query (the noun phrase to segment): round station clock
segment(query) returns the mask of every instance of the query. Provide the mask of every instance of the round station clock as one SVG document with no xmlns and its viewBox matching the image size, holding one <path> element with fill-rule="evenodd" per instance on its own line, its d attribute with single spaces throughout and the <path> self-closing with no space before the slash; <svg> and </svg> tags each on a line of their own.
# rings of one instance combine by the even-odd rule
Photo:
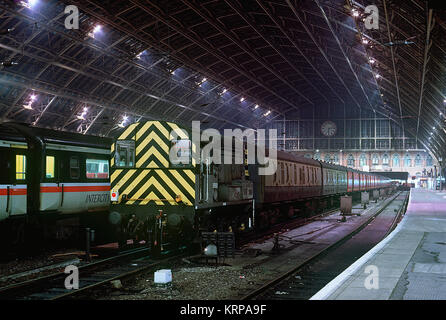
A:
<svg viewBox="0 0 446 320">
<path fill-rule="evenodd" d="M 332 121 L 325 121 L 321 126 L 321 132 L 324 136 L 329 137 L 331 137 L 335 135 L 337 130 L 337 128 L 336 124 Z"/>
</svg>

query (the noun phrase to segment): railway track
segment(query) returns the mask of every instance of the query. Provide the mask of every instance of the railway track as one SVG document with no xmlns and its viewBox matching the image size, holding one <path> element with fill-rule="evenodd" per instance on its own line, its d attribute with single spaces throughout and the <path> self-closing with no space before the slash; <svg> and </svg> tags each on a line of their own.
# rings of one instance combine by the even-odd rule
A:
<svg viewBox="0 0 446 320">
<path fill-rule="evenodd" d="M 306 224 L 324 217 L 340 211 L 340 207 L 337 207 L 309 217 L 301 218 L 295 218 L 288 221 L 281 222 L 274 225 L 266 231 L 260 232 L 253 232 L 245 235 L 237 242 L 237 246 L 240 247 L 250 242 L 257 241 L 270 237 L 276 233 L 280 233 L 284 230 L 289 230 L 297 228 L 306 225 Z M 361 208 L 354 206 L 352 210 Z M 358 203 L 354 204 L 357 206 Z"/>
<path fill-rule="evenodd" d="M 65 289 L 65 280 L 68 275 L 63 272 L 59 272 L 49 275 L 17 283 L 0 288 L 0 300 L 50 300 L 65 299 L 79 295 L 87 291 L 109 283 L 114 280 L 120 280 L 149 270 L 172 260 L 177 259 L 184 255 L 184 248 L 177 251 L 168 253 L 161 257 L 156 258 L 148 255 L 150 249 L 144 248 L 131 250 L 116 256 L 104 259 L 78 267 L 79 273 L 79 289 Z"/>
<path fill-rule="evenodd" d="M 316 254 L 299 265 L 285 272 L 264 285 L 242 296 L 240 300 L 291 300 L 308 299 L 344 270 L 361 256 L 369 250 L 393 230 L 404 212 L 407 205 L 408 196 L 408 192 L 403 191 L 398 193 L 388 201 L 374 214 L 365 222 L 352 232 L 330 246 Z"/>
</svg>

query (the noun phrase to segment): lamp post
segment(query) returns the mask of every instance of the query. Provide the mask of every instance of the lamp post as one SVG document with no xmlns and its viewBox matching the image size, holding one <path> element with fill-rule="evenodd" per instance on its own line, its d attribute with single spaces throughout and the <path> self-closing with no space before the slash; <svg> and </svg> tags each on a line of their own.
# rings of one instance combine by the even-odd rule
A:
<svg viewBox="0 0 446 320">
<path fill-rule="evenodd" d="M 442 190 L 442 157 L 441 157 L 437 160 L 439 160 L 439 167 L 440 175 L 439 173 L 440 177 L 440 190 Z"/>
</svg>

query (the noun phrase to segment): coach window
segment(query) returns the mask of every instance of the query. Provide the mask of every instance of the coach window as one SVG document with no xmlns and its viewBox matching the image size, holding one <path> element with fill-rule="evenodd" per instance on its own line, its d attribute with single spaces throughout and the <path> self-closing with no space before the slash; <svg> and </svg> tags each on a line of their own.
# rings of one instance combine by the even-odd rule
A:
<svg viewBox="0 0 446 320">
<path fill-rule="evenodd" d="M 45 178 L 50 179 L 56 178 L 55 177 L 55 157 L 53 156 L 46 156 L 46 169 Z"/>
<path fill-rule="evenodd" d="M 16 155 L 16 180 L 25 180 L 26 178 L 26 156 L 24 155 Z"/>
<path fill-rule="evenodd" d="M 131 140 L 125 140 L 121 141 L 117 141 L 116 147 L 115 158 L 115 165 L 118 167 L 134 167 L 135 163 L 135 142 Z"/>
<path fill-rule="evenodd" d="M 108 179 L 109 177 L 109 171 L 108 160 L 94 159 L 86 159 L 86 177 L 89 179 Z"/>
<path fill-rule="evenodd" d="M 71 157 L 70 160 L 70 178 L 73 179 L 79 179 L 80 174 L 79 161 L 78 157 Z"/>
</svg>

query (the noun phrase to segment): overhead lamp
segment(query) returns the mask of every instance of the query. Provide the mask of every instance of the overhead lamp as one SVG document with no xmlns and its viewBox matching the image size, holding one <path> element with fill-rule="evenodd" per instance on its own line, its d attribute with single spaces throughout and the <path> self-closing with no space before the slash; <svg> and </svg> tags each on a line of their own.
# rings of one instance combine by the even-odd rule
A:
<svg viewBox="0 0 446 320">
<path fill-rule="evenodd" d="M 15 28 L 9 28 L 7 29 L 1 29 L 0 31 L 0 35 L 5 35 L 15 30 Z"/>
<path fill-rule="evenodd" d="M 0 63 L 2 66 L 6 68 L 6 67 L 10 67 L 14 65 L 18 65 L 18 63 L 17 62 L 9 61 L 4 61 Z"/>
<path fill-rule="evenodd" d="M 444 99 L 443 102 L 446 103 L 446 99 Z"/>
<path fill-rule="evenodd" d="M 29 9 L 30 9 L 35 6 L 38 2 L 38 0 L 23 0 L 19 2 L 19 6 L 20 5 Z"/>
<path fill-rule="evenodd" d="M 99 25 L 94 26 L 92 30 L 88 34 L 88 36 L 94 39 L 96 34 L 98 33 L 102 30 L 102 26 L 98 24 Z"/>
<path fill-rule="evenodd" d="M 259 105 L 257 103 L 254 108 L 255 109 L 259 108 Z"/>
<path fill-rule="evenodd" d="M 141 59 L 141 57 L 144 53 L 145 51 L 146 50 L 142 51 L 136 55 L 137 60 L 138 59 Z"/>
<path fill-rule="evenodd" d="M 270 113 L 271 115 L 271 110 L 268 110 L 264 115 L 265 117 L 269 115 Z"/>
<path fill-rule="evenodd" d="M 379 79 L 381 76 L 378 74 L 376 74 L 375 77 L 377 79 Z"/>
<path fill-rule="evenodd" d="M 367 44 L 370 42 L 365 38 L 363 38 L 362 41 L 363 44 Z"/>
<path fill-rule="evenodd" d="M 29 110 L 33 110 L 32 105 L 32 101 L 27 102 L 29 103 L 23 105 L 24 108 Z"/>
<path fill-rule="evenodd" d="M 374 64 L 376 61 L 372 58 L 370 58 L 369 61 L 370 64 Z"/>
<path fill-rule="evenodd" d="M 86 115 L 88 111 L 88 107 L 84 107 L 83 110 L 83 111 L 80 116 L 79 114 L 77 117 L 79 120 L 85 120 L 85 115 Z"/>
<path fill-rule="evenodd" d="M 352 15 L 355 17 L 359 17 L 359 12 L 357 10 L 353 9 L 352 11 Z"/>
<path fill-rule="evenodd" d="M 240 102 L 243 102 L 245 99 L 243 96 L 240 100 Z"/>
</svg>

